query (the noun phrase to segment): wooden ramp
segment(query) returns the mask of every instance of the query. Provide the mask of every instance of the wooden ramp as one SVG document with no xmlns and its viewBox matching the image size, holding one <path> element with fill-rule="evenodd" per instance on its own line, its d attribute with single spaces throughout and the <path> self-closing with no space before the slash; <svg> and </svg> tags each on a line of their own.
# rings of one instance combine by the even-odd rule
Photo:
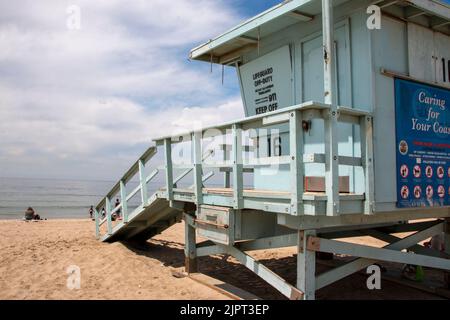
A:
<svg viewBox="0 0 450 320">
<path fill-rule="evenodd" d="M 101 240 L 107 242 L 112 242 L 122 240 L 146 240 L 162 232 L 174 224 L 181 221 L 182 216 L 182 212 L 169 206 L 169 202 L 165 199 L 159 198 L 156 194 L 151 197 L 146 205 L 138 207 L 128 216 L 128 222 L 120 221 L 117 225 L 113 227 L 110 233 L 108 233 L 101 237 Z"/>
</svg>

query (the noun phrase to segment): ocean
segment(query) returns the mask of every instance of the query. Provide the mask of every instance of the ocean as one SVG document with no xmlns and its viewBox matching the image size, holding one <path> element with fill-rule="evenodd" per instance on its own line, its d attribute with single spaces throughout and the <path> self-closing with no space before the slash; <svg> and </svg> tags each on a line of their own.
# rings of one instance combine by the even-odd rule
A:
<svg viewBox="0 0 450 320">
<path fill-rule="evenodd" d="M 22 219 L 25 211 L 30 206 L 43 218 L 51 219 L 60 218 L 88 218 L 89 207 L 98 203 L 114 185 L 114 181 L 63 180 L 45 179 L 11 178 L 0 178 L 0 219 Z M 151 182 L 148 186 L 150 195 L 161 185 L 156 183 L 154 186 Z"/>
</svg>

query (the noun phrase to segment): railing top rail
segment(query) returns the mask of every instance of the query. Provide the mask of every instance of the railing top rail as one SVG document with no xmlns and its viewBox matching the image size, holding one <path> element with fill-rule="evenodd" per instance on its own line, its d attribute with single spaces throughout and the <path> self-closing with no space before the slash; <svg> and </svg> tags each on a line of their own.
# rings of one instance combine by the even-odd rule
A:
<svg viewBox="0 0 450 320">
<path fill-rule="evenodd" d="M 310 101 L 297 105 L 286 108 L 280 109 L 262 114 L 248 117 L 219 124 L 203 128 L 200 130 L 205 131 L 211 129 L 225 129 L 230 128 L 234 125 L 244 124 L 260 120 L 267 116 L 284 113 L 294 110 L 301 109 L 315 109 L 319 108 L 322 109 L 326 109 L 331 106 L 318 102 Z M 196 131 L 194 130 L 190 131 L 182 132 L 176 134 L 164 136 L 159 138 L 153 139 L 154 142 L 159 142 L 163 140 L 182 136 L 186 136 L 191 134 Z"/>
<path fill-rule="evenodd" d="M 258 121 L 270 116 L 287 113 L 298 110 L 323 110 L 330 109 L 331 105 L 318 102 L 314 101 L 311 101 L 285 108 L 280 109 L 262 114 L 248 117 L 215 125 L 206 127 L 201 129 L 203 131 L 214 129 L 218 130 L 231 128 L 233 124 L 234 125 L 241 125 L 250 123 Z M 365 111 L 343 106 L 338 106 L 338 111 L 342 114 L 356 116 L 373 115 L 369 112 Z M 196 131 L 193 130 L 165 136 L 153 139 L 154 142 L 159 143 L 166 139 L 176 138 L 189 135 Z"/>
</svg>

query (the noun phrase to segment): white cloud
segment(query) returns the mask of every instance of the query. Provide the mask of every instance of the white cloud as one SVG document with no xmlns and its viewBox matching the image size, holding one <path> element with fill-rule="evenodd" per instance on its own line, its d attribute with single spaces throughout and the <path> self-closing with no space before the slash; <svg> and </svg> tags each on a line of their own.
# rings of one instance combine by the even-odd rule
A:
<svg viewBox="0 0 450 320">
<path fill-rule="evenodd" d="M 0 1 L 0 175 L 83 177 L 102 177 L 120 174 L 153 138 L 199 121 L 206 125 L 241 117 L 243 113 L 234 85 L 222 88 L 220 84 L 220 71 L 213 75 L 208 74 L 209 66 L 187 61 L 188 49 L 235 24 L 239 17 L 221 1 L 157 0 L 148 1 L 138 0 L 125 3 L 119 0 L 79 1 L 22 1 L 20 6 L 5 0 Z M 69 30 L 66 25 L 66 7 L 73 4 L 81 7 L 81 30 Z"/>
</svg>

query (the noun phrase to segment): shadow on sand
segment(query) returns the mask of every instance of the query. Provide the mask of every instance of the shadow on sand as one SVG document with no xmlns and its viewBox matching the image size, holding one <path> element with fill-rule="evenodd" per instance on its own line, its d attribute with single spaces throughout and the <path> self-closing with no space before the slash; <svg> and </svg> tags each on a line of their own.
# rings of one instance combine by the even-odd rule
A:
<svg viewBox="0 0 450 320">
<path fill-rule="evenodd" d="M 396 300 L 401 299 L 436 299 L 436 296 L 387 281 L 382 282 L 383 290 L 368 290 L 366 285 L 367 277 L 363 271 L 352 275 L 316 292 L 316 299 L 346 300 L 363 299 L 377 300 L 388 299 Z M 263 299 L 286 299 L 283 295 L 231 257 L 227 255 L 216 255 L 214 256 L 202 257 L 198 259 L 199 272 L 220 280 L 247 291 Z M 165 266 L 175 268 L 184 268 L 184 243 L 153 239 L 144 243 L 128 242 L 123 242 L 128 249 L 139 255 L 158 260 Z M 296 254 L 286 257 L 258 260 L 293 285 L 296 281 Z M 316 270 L 319 274 L 331 268 L 318 260 Z M 396 268 L 396 266 L 389 266 L 389 268 Z"/>
</svg>

